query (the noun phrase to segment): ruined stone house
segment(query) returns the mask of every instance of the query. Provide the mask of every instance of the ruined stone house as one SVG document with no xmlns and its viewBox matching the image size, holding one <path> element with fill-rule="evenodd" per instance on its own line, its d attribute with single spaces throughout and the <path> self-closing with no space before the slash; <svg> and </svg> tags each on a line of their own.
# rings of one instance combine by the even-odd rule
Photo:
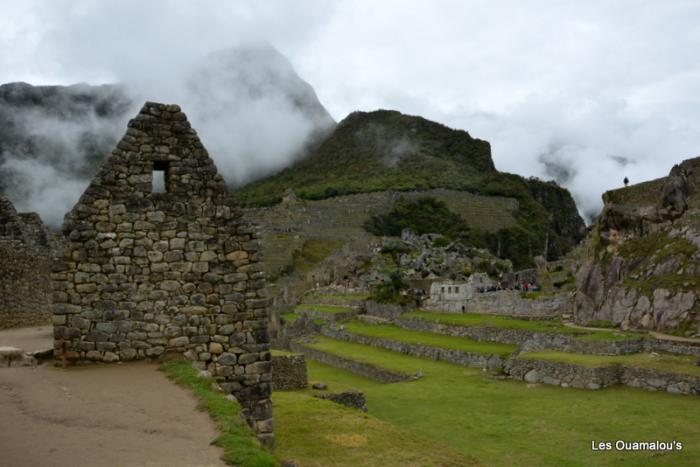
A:
<svg viewBox="0 0 700 467">
<path fill-rule="evenodd" d="M 236 396 L 247 419 L 263 443 L 272 444 L 271 369 L 268 332 L 268 303 L 256 232 L 232 206 L 227 187 L 180 107 L 148 102 L 129 124 L 126 133 L 61 226 L 67 245 L 53 269 L 53 314 L 56 357 L 78 362 L 91 361 L 111 362 L 158 358 L 173 354 L 192 359 L 198 368 L 208 370 L 226 392 Z"/>
<path fill-rule="evenodd" d="M 36 213 L 18 213 L 9 199 L 0 196 L 0 329 L 6 328 L 47 324 L 51 321 L 51 286 L 50 273 L 51 269 L 50 238 L 49 231 Z"/>
<path fill-rule="evenodd" d="M 428 298 L 425 300 L 424 305 L 427 309 L 455 313 L 466 312 L 469 308 L 469 302 L 473 299 L 479 288 L 488 287 L 493 285 L 493 281 L 485 273 L 473 273 L 466 281 L 438 280 L 433 281 L 430 285 Z"/>
</svg>

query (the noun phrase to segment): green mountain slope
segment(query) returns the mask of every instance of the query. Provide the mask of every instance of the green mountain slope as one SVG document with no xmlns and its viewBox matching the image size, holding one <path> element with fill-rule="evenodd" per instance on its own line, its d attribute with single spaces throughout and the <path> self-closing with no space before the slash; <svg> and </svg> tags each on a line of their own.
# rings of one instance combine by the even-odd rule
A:
<svg viewBox="0 0 700 467">
<path fill-rule="evenodd" d="M 516 225 L 494 232 L 481 232 L 468 218 L 464 219 L 475 241 L 503 257 L 512 259 L 517 266 L 529 266 L 534 255 L 546 254 L 551 260 L 564 254 L 583 237 L 585 228 L 569 192 L 554 183 L 498 172 L 494 167 L 488 142 L 471 137 L 466 131 L 452 129 L 420 117 L 405 115 L 395 111 L 380 110 L 372 112 L 354 112 L 341 122 L 330 136 L 310 155 L 277 174 L 244 186 L 236 192 L 237 201 L 248 208 L 278 204 L 290 189 L 299 198 L 307 200 L 326 199 L 350 194 L 383 191 L 422 191 L 439 188 L 464 191 L 479 195 L 508 197 L 517 200 Z"/>
<path fill-rule="evenodd" d="M 496 173 L 490 153 L 490 146 L 488 142 L 472 138 L 467 132 L 453 129 L 419 117 L 407 116 L 395 111 L 380 110 L 371 113 L 354 112 L 341 122 L 333 133 L 311 155 L 277 174 L 246 186 L 238 192 L 238 200 L 245 205 L 271 205 L 280 201 L 286 189 L 292 188 L 299 197 L 306 199 L 321 199 L 339 195 L 377 191 L 392 189 L 402 191 L 438 188 L 467 189 L 477 183 L 484 175 Z"/>
</svg>

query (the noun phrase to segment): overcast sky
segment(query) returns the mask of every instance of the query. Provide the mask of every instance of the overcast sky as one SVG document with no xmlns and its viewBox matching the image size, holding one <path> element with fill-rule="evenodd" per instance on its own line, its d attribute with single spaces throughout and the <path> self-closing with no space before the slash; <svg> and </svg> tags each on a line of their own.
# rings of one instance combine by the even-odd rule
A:
<svg viewBox="0 0 700 467">
<path fill-rule="evenodd" d="M 0 82 L 23 81 L 39 84 L 101 83 L 136 79 L 155 90 L 189 63 L 187 58 L 252 40 L 267 40 L 288 57 L 300 75 L 314 87 L 320 99 L 337 121 L 353 110 L 394 109 L 435 120 L 490 141 L 498 170 L 561 180 L 575 194 L 582 213 L 599 209 L 601 192 L 620 185 L 625 175 L 635 182 L 666 175 L 674 163 L 700 154 L 700 1 L 454 1 L 442 0 L 420 1 L 218 1 L 2 1 L 0 21 Z"/>
</svg>

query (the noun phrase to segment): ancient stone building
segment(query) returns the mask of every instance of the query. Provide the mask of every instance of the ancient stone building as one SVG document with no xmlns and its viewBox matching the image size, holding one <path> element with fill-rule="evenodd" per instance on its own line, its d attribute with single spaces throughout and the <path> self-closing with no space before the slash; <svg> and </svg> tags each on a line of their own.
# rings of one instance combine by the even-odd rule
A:
<svg viewBox="0 0 700 467">
<path fill-rule="evenodd" d="M 62 258 L 53 265 L 55 356 L 60 357 L 65 350 L 69 360 L 113 362 L 161 357 L 171 354 L 183 355 L 210 372 L 226 392 L 234 394 L 242 406 L 247 419 L 264 443 L 272 444 L 271 369 L 267 324 L 268 316 L 265 281 L 255 232 L 231 205 L 227 188 L 197 135 L 178 106 L 146 103 L 136 118 L 129 122 L 127 132 L 67 217 L 61 230 L 68 241 Z"/>
<path fill-rule="evenodd" d="M 0 328 L 5 328 L 48 324 L 51 319 L 51 283 L 50 279 L 51 263 L 48 230 L 36 213 L 17 213 L 11 202 L 6 198 L 0 196 Z"/>
</svg>

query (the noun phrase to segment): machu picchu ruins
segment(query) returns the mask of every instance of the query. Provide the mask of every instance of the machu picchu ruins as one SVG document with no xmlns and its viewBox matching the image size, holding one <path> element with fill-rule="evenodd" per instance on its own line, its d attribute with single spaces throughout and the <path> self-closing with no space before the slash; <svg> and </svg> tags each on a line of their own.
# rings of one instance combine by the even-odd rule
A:
<svg viewBox="0 0 700 467">
<path fill-rule="evenodd" d="M 0 16 L 0 368 L 0 467 L 144 467 L 669 466 L 696 466 L 700 457 L 700 170 L 696 58 L 700 6 L 690 3 L 550 5 L 407 2 L 240 3 L 151 1 L 135 5 L 78 0 L 57 3 L 39 0 L 3 5 Z"/>
</svg>

